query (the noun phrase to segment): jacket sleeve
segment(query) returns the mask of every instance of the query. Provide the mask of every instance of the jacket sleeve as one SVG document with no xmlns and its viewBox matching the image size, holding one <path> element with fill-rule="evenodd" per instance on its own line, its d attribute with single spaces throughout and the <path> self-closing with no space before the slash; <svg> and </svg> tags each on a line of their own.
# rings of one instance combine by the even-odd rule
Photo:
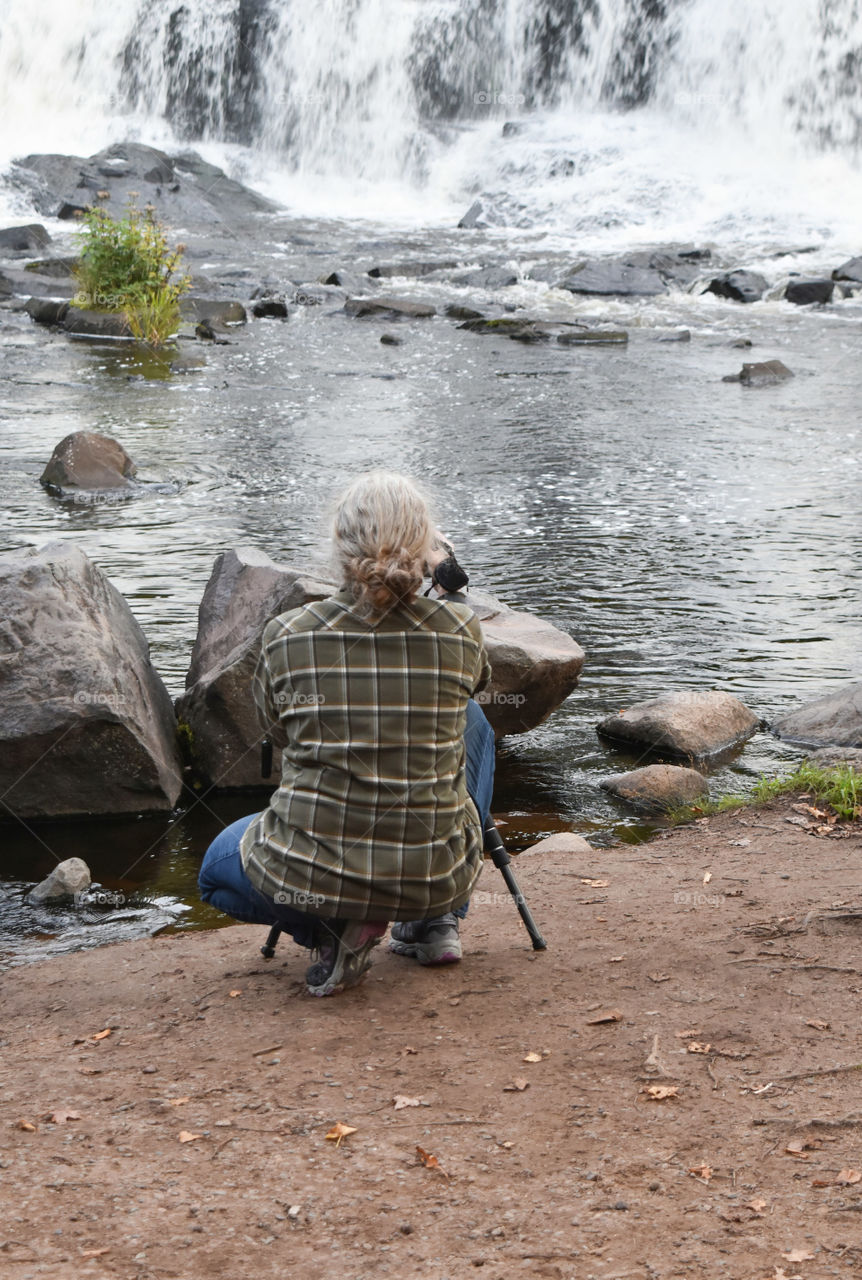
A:
<svg viewBox="0 0 862 1280">
<path fill-rule="evenodd" d="M 492 671 L 485 646 L 480 624 L 474 614 L 470 621 L 470 632 L 479 645 L 476 663 L 476 672 L 473 696 L 484 690 L 490 681 Z"/>
</svg>

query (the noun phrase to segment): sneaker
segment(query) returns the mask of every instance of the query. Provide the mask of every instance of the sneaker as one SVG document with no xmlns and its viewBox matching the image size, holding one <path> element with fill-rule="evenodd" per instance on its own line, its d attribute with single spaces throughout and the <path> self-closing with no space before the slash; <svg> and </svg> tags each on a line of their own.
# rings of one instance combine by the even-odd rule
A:
<svg viewBox="0 0 862 1280">
<path fill-rule="evenodd" d="M 329 996 L 356 984 L 371 965 L 370 952 L 379 942 L 388 927 L 386 923 L 355 921 L 335 921 L 323 931 L 327 939 L 318 946 L 318 960 L 307 969 L 305 977 L 308 993 L 317 996 Z"/>
<path fill-rule="evenodd" d="M 422 965 L 430 966 L 456 963 L 461 960 L 462 952 L 458 918 L 451 912 L 439 917 L 421 921 L 401 922 L 393 924 L 389 949 L 394 953 L 414 958 Z"/>
</svg>

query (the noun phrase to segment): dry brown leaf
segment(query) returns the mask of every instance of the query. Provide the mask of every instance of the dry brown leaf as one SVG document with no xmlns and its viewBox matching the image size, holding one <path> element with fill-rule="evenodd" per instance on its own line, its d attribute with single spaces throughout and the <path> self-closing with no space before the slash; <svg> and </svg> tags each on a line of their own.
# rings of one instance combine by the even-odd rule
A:
<svg viewBox="0 0 862 1280">
<path fill-rule="evenodd" d="M 358 1131 L 356 1127 L 349 1126 L 338 1121 L 325 1135 L 325 1139 L 335 1141 L 337 1147 L 339 1147 L 344 1138 Z"/>
<path fill-rule="evenodd" d="M 37 1132 L 37 1126 L 30 1122 L 24 1119 L 19 1119 L 17 1127 L 21 1130 L 28 1132 Z"/>
<path fill-rule="evenodd" d="M 416 1145 L 416 1150 L 422 1165 L 428 1169 L 435 1170 L 445 1177 L 449 1176 L 441 1167 L 436 1156 L 426 1151 L 420 1146 Z"/>
<path fill-rule="evenodd" d="M 688 1168 L 687 1172 L 706 1183 L 708 1183 L 713 1175 L 713 1169 L 705 1163 L 700 1166 L 692 1167 Z"/>
<path fill-rule="evenodd" d="M 102 1247 L 104 1248 L 82 1250 L 80 1256 L 85 1259 L 100 1257 L 110 1252 L 110 1247 Z"/>
<path fill-rule="evenodd" d="M 648 974 L 648 979 L 655 983 L 661 983 L 670 980 L 670 975 L 657 972 Z"/>
<path fill-rule="evenodd" d="M 807 1160 L 809 1157 L 805 1149 L 808 1144 L 802 1139 L 794 1139 L 785 1146 L 785 1152 L 797 1159 L 803 1160 Z"/>
<path fill-rule="evenodd" d="M 845 1168 L 839 1172 L 835 1182 L 839 1185 L 854 1185 L 862 1181 L 862 1172 L 856 1170 L 851 1168 Z"/>
<path fill-rule="evenodd" d="M 601 879 L 581 878 L 580 883 L 588 887 L 599 888 L 609 887 L 609 880 L 605 879 Z"/>
<path fill-rule="evenodd" d="M 60 1108 L 46 1114 L 44 1118 L 51 1123 L 58 1125 L 63 1125 L 69 1120 L 76 1120 L 80 1119 L 80 1114 L 77 1110 L 65 1109 Z"/>
<path fill-rule="evenodd" d="M 781 1254 L 787 1261 L 793 1263 L 813 1260 L 816 1256 L 804 1248 L 795 1248 Z"/>
<path fill-rule="evenodd" d="M 663 1100 L 678 1097 L 678 1086 L 649 1085 L 642 1091 L 652 1100 Z"/>
<path fill-rule="evenodd" d="M 752 1210 L 756 1214 L 761 1215 L 767 1206 L 767 1202 L 761 1198 L 756 1198 L 746 1203 L 746 1207 Z"/>
<path fill-rule="evenodd" d="M 806 1021 L 806 1025 L 815 1029 L 822 1030 L 826 1030 L 830 1029 L 830 1023 L 820 1019 L 811 1019 Z"/>
<path fill-rule="evenodd" d="M 229 991 L 229 997 L 234 998 L 238 997 L 242 995 L 242 989 L 233 989 Z"/>
<path fill-rule="evenodd" d="M 394 1104 L 394 1110 L 398 1110 L 411 1107 L 417 1107 L 421 1105 L 421 1099 L 418 1097 L 411 1097 L 404 1095 L 396 1095 L 393 1100 Z"/>
<path fill-rule="evenodd" d="M 706 1042 L 691 1041 L 687 1047 L 687 1052 L 694 1054 L 708 1054 L 712 1047 L 710 1043 Z"/>
<path fill-rule="evenodd" d="M 531 1051 L 526 1054 L 522 1060 L 527 1063 L 537 1063 L 542 1061 L 542 1054 L 535 1051 Z"/>
<path fill-rule="evenodd" d="M 508 1084 L 503 1087 L 503 1091 L 516 1091 L 521 1092 L 525 1090 L 529 1087 L 529 1082 L 526 1078 L 520 1077 L 514 1079 Z"/>
<path fill-rule="evenodd" d="M 168 1099 L 168 1105 L 176 1107 L 189 1103 L 190 1099 L 187 1095 L 183 1097 Z"/>
<path fill-rule="evenodd" d="M 111 1028 L 106 1028 L 99 1032 L 92 1035 L 91 1038 L 94 1041 L 100 1041 L 108 1037 L 112 1034 Z"/>
<path fill-rule="evenodd" d="M 594 1017 L 587 1020 L 587 1025 L 598 1025 L 618 1022 L 622 1021 L 622 1015 L 620 1011 L 614 1009 L 599 1014 Z"/>
<path fill-rule="evenodd" d="M 815 1188 L 826 1188 L 835 1185 L 830 1179 L 813 1179 L 811 1185 Z"/>
<path fill-rule="evenodd" d="M 198 1140 L 203 1137 L 203 1135 L 189 1132 L 189 1131 L 184 1130 L 179 1132 L 178 1141 L 184 1144 Z"/>
</svg>

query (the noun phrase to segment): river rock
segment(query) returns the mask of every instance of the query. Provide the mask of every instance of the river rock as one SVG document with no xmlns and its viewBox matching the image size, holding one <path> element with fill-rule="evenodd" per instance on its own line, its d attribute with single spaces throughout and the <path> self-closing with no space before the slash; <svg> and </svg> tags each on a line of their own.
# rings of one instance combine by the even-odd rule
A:
<svg viewBox="0 0 862 1280">
<path fill-rule="evenodd" d="M 445 313 L 449 318 L 462 321 L 475 320 L 480 320 L 484 318 L 481 312 L 469 307 L 459 304 L 453 303 L 447 305 L 445 309 Z"/>
<path fill-rule="evenodd" d="M 835 287 L 833 279 L 792 279 L 786 287 L 785 296 L 786 300 L 797 305 L 826 304 L 831 301 Z"/>
<path fill-rule="evenodd" d="M 71 333 L 100 338 L 131 338 L 131 332 L 124 314 L 120 312 L 105 312 L 69 305 L 63 316 L 61 323 L 63 329 Z"/>
<path fill-rule="evenodd" d="M 61 492 L 72 490 L 99 490 L 130 487 L 130 478 L 136 474 L 136 466 L 121 444 L 114 439 L 94 432 L 77 431 L 68 435 L 56 446 L 48 463 L 40 478 L 40 483 L 46 488 Z"/>
<path fill-rule="evenodd" d="M 627 345 L 629 338 L 628 331 L 596 329 L 592 330 L 569 329 L 558 335 L 557 340 L 559 345 L 570 346 L 597 345 L 601 346 L 614 345 Z"/>
<path fill-rule="evenodd" d="M 50 325 L 59 325 L 64 320 L 70 305 L 68 301 L 55 299 L 30 297 L 26 303 L 24 309 L 31 317 L 35 323 Z"/>
<path fill-rule="evenodd" d="M 12 280 L 4 273 L 0 273 L 0 298 L 10 298 L 14 291 L 14 285 Z"/>
<path fill-rule="evenodd" d="M 191 730 L 195 763 L 200 772 L 218 787 L 261 787 L 259 742 L 261 738 L 251 692 L 251 679 L 258 658 L 263 629 L 270 619 L 287 610 L 335 593 L 335 583 L 272 561 L 264 552 L 242 547 L 219 555 L 199 609 L 199 627 L 184 693 L 177 703 L 177 715 Z M 512 610 L 482 592 L 467 597 L 480 619 L 492 668 L 492 682 L 479 699 L 497 735 L 523 732 L 541 722 L 575 688 L 584 660 L 583 651 L 571 637 L 532 615 Z M 279 753 L 275 751 L 274 776 L 279 776 Z"/>
<path fill-rule="evenodd" d="M 29 253 L 43 249 L 51 243 L 52 238 L 46 228 L 40 224 L 29 224 L 0 229 L 0 252 Z"/>
<path fill-rule="evenodd" d="M 344 305 L 344 312 L 353 318 L 372 317 L 393 319 L 401 317 L 408 318 L 427 318 L 436 315 L 436 309 L 430 305 L 409 300 L 387 297 L 371 298 L 348 298 Z"/>
<path fill-rule="evenodd" d="M 601 721 L 597 728 L 599 735 L 619 744 L 628 744 L 673 757 L 701 758 L 725 751 L 752 735 L 760 724 L 759 718 L 735 697 L 727 693 L 713 691 L 709 692 L 677 692 L 644 701 Z"/>
<path fill-rule="evenodd" d="M 738 382 L 748 386 L 759 386 L 770 385 L 785 381 L 795 376 L 778 358 L 762 362 L 744 363 L 739 374 L 725 376 L 721 381 L 728 382 Z"/>
<path fill-rule="evenodd" d="M 171 701 L 149 658 L 148 644 L 125 599 L 79 548 L 65 542 L 0 554 L 0 698 L 4 710 L 0 730 L 0 790 L 8 813 L 23 818 L 120 814 L 172 809 L 180 795 L 181 779 Z"/>
<path fill-rule="evenodd" d="M 653 764 L 624 773 L 611 776 L 599 783 L 602 789 L 645 812 L 665 812 L 684 805 L 691 804 L 708 795 L 708 784 L 703 775 L 694 769 L 668 764 Z"/>
<path fill-rule="evenodd" d="M 836 281 L 848 281 L 856 283 L 862 283 L 862 256 L 850 259 L 832 272 L 832 278 Z"/>
<path fill-rule="evenodd" d="M 455 268 L 458 264 L 452 260 L 434 262 L 412 261 L 403 261 L 395 263 L 378 265 L 368 270 L 367 275 L 373 279 L 383 279 L 396 277 L 407 278 L 420 278 L 439 271 L 446 271 Z"/>
<path fill-rule="evenodd" d="M 73 278 L 81 260 L 77 257 L 57 257 L 53 258 L 38 259 L 25 263 L 25 271 L 53 279 L 68 279 Z"/>
<path fill-rule="evenodd" d="M 667 285 L 659 272 L 655 269 L 632 266 L 619 262 L 598 262 L 585 263 L 560 281 L 557 286 L 575 294 L 609 296 L 654 296 L 667 292 Z"/>
<path fill-rule="evenodd" d="M 757 273 L 737 269 L 732 271 L 723 273 L 713 278 L 707 287 L 708 292 L 743 303 L 752 303 L 759 300 L 769 287 L 765 278 Z"/>
<path fill-rule="evenodd" d="M 455 284 L 477 288 L 494 289 L 509 287 L 518 283 L 518 275 L 511 268 L 503 266 L 493 266 L 473 270 L 452 276 L 452 280 Z"/>
<path fill-rule="evenodd" d="M 482 215 L 484 210 L 482 200 L 476 200 L 461 218 L 457 225 L 459 229 L 480 229 L 486 227 L 487 223 L 481 221 Z"/>
<path fill-rule="evenodd" d="M 583 836 L 569 832 L 559 832 L 545 838 L 523 850 L 518 857 L 547 854 L 561 854 L 594 857 L 596 851 Z"/>
<path fill-rule="evenodd" d="M 62 901 L 85 891 L 90 887 L 92 880 L 90 869 L 84 861 L 74 856 L 58 864 L 51 873 L 28 893 L 26 900 L 30 905 L 40 905 L 45 903 Z"/>
<path fill-rule="evenodd" d="M 255 318 L 273 318 L 286 319 L 288 315 L 288 309 L 284 298 L 279 296 L 260 298 L 252 305 L 252 313 Z"/>
<path fill-rule="evenodd" d="M 862 748 L 862 681 L 844 685 L 840 688 L 806 704 L 779 719 L 771 729 L 777 737 L 806 746 Z"/>
<path fill-rule="evenodd" d="M 196 323 L 203 322 L 221 328 L 231 325 L 246 324 L 247 314 L 243 305 L 237 301 L 200 297 L 192 295 L 185 295 L 180 300 L 180 312 L 183 319 Z"/>
</svg>

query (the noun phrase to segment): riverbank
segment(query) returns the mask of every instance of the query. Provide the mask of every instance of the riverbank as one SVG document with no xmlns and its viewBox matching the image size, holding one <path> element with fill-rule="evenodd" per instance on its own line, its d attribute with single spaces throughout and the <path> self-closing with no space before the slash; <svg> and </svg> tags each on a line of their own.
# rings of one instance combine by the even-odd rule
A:
<svg viewBox="0 0 862 1280">
<path fill-rule="evenodd" d="M 449 971 L 427 971 L 381 950 L 363 984 L 339 998 L 315 1002 L 303 993 L 303 955 L 284 943 L 271 964 L 258 957 L 263 932 L 250 926 L 124 943 L 22 968 L 5 974 L 2 1072 L 6 1144 L 0 1253 L 9 1279 L 68 1276 L 280 1278 L 295 1269 L 305 1276 L 482 1276 L 752 1278 L 857 1275 L 862 1257 L 862 1182 L 858 1177 L 860 1035 L 858 941 L 860 896 L 861 832 L 816 835 L 793 797 L 668 831 L 646 844 L 595 850 L 592 856 L 541 852 L 519 858 L 517 873 L 550 948 L 534 954 L 491 865 L 465 931 L 465 961 Z M 325 1136 L 339 1122 L 355 1129 L 338 1144 Z"/>
</svg>

